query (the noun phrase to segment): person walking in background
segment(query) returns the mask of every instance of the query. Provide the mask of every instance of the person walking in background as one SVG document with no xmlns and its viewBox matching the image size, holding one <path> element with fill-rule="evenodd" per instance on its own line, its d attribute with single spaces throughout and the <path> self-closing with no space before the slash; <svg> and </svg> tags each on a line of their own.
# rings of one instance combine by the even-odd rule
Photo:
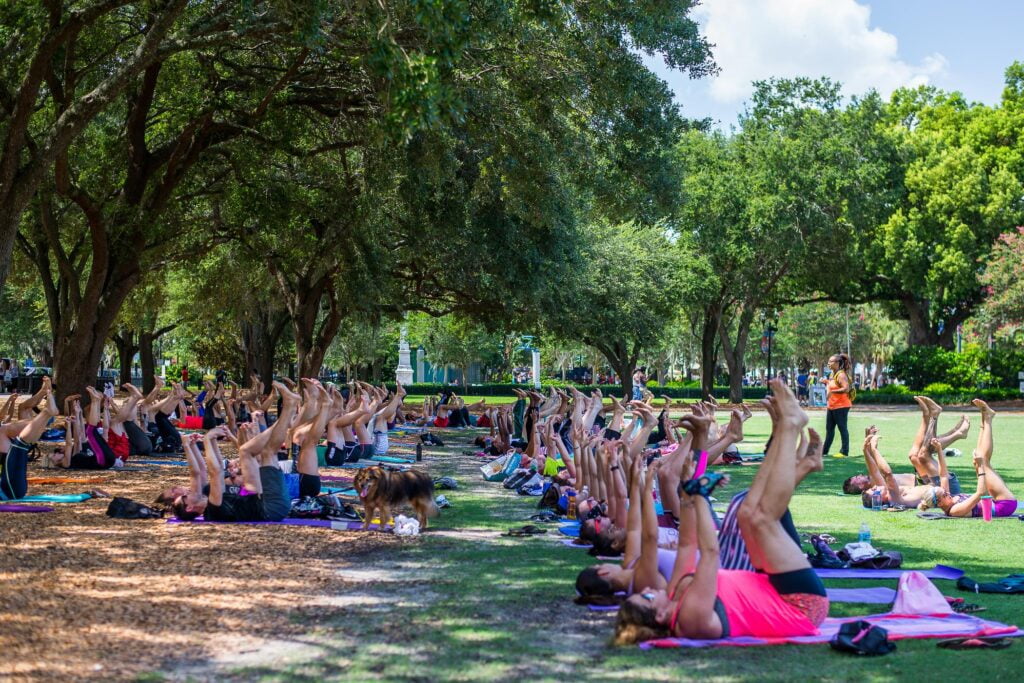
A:
<svg viewBox="0 0 1024 683">
<path fill-rule="evenodd" d="M 632 380 L 633 385 L 632 392 L 632 400 L 642 400 L 643 396 L 643 389 L 646 385 L 647 379 L 643 368 L 637 368 L 633 375 Z"/>
<path fill-rule="evenodd" d="M 809 377 L 807 371 L 804 369 L 800 369 L 796 377 L 797 396 L 801 406 L 807 406 L 809 399 Z"/>
<path fill-rule="evenodd" d="M 833 456 L 841 459 L 849 455 L 849 435 L 847 423 L 849 412 L 852 406 L 853 388 L 849 375 L 851 364 L 850 357 L 842 352 L 829 357 L 828 366 L 832 374 L 826 382 L 827 391 L 826 396 L 827 413 L 826 418 L 826 436 L 822 452 L 827 455 L 834 439 L 836 428 L 839 429 L 841 440 L 841 450 Z"/>
</svg>

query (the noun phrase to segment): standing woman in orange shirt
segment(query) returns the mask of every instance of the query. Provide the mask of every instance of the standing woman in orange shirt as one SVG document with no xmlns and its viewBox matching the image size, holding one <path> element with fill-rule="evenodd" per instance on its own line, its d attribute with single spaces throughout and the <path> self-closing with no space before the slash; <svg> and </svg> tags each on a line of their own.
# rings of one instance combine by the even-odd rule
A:
<svg viewBox="0 0 1024 683">
<path fill-rule="evenodd" d="M 837 426 L 840 433 L 842 448 L 834 457 L 840 458 L 847 457 L 849 453 L 849 433 L 847 425 L 848 416 L 852 403 L 851 393 L 853 389 L 849 374 L 851 367 L 851 362 L 849 356 L 843 353 L 833 354 L 828 361 L 828 366 L 832 373 L 827 382 L 827 403 L 826 436 L 822 452 L 827 455 L 832 444 Z"/>
</svg>

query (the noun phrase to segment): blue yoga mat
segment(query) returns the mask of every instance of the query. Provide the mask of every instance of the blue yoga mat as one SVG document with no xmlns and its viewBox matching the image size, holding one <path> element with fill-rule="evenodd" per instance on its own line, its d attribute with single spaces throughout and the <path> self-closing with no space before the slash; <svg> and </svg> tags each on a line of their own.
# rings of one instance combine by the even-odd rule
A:
<svg viewBox="0 0 1024 683">
<path fill-rule="evenodd" d="M 82 493 L 80 494 L 60 494 L 27 496 L 18 500 L 18 502 L 31 502 L 54 503 L 74 503 L 83 502 L 94 497 L 89 493 Z"/>
<path fill-rule="evenodd" d="M 128 463 L 151 465 L 185 466 L 189 465 L 186 461 L 176 460 L 144 460 L 131 458 Z"/>
<path fill-rule="evenodd" d="M 580 523 L 577 521 L 559 527 L 558 531 L 563 534 L 567 536 L 574 537 L 578 537 L 580 532 Z"/>
</svg>

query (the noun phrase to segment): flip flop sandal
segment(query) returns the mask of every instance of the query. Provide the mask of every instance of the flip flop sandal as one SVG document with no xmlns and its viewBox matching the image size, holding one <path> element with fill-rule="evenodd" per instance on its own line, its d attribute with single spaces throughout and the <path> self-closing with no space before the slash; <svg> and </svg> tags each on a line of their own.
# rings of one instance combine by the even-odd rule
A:
<svg viewBox="0 0 1024 683">
<path fill-rule="evenodd" d="M 701 495 L 707 499 L 718 485 L 729 481 L 729 475 L 720 473 L 705 474 L 698 478 L 692 479 L 683 484 L 683 490 L 690 495 Z"/>
<path fill-rule="evenodd" d="M 546 534 L 547 530 L 539 528 L 533 525 L 527 525 L 520 528 L 510 529 L 502 536 L 517 537 L 521 537 Z"/>
<path fill-rule="evenodd" d="M 962 614 L 971 614 L 985 611 L 987 608 L 981 605 L 970 603 L 958 603 L 950 605 L 954 612 Z"/>
<path fill-rule="evenodd" d="M 982 648 L 987 649 L 1004 649 L 1012 645 L 1011 639 L 1003 637 L 970 637 L 966 638 L 955 638 L 943 640 L 937 642 L 937 647 L 945 649 L 951 649 L 956 650 Z"/>
</svg>

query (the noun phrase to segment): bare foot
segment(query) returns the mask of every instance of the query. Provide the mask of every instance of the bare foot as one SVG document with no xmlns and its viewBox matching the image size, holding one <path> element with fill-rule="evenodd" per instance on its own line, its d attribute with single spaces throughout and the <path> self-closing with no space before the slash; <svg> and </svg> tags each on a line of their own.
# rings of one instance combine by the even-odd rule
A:
<svg viewBox="0 0 1024 683">
<path fill-rule="evenodd" d="M 930 398 L 926 396 L 922 396 L 923 401 L 926 403 L 929 409 L 931 417 L 934 418 L 943 412 L 943 408 Z"/>
<path fill-rule="evenodd" d="M 55 400 L 55 397 L 52 391 L 48 391 L 44 399 L 44 407 L 41 411 L 51 416 L 57 416 L 59 413 L 58 407 Z"/>
<path fill-rule="evenodd" d="M 743 423 L 745 419 L 739 410 L 732 410 L 729 422 L 726 431 L 737 443 L 743 441 Z"/>
<path fill-rule="evenodd" d="M 793 393 L 786 384 L 776 377 L 770 381 L 773 396 L 780 421 L 784 421 L 787 424 L 801 429 L 808 423 L 809 419 Z"/>
<path fill-rule="evenodd" d="M 823 471 L 823 456 L 822 449 L 823 443 L 819 433 L 812 428 L 808 428 L 807 450 L 802 462 L 808 467 L 809 471 L 816 472 Z"/>
<path fill-rule="evenodd" d="M 995 412 L 984 400 L 975 398 L 977 399 L 972 400 L 972 404 L 978 408 L 981 413 L 983 422 L 986 421 L 991 421 L 995 414 Z"/>
</svg>

